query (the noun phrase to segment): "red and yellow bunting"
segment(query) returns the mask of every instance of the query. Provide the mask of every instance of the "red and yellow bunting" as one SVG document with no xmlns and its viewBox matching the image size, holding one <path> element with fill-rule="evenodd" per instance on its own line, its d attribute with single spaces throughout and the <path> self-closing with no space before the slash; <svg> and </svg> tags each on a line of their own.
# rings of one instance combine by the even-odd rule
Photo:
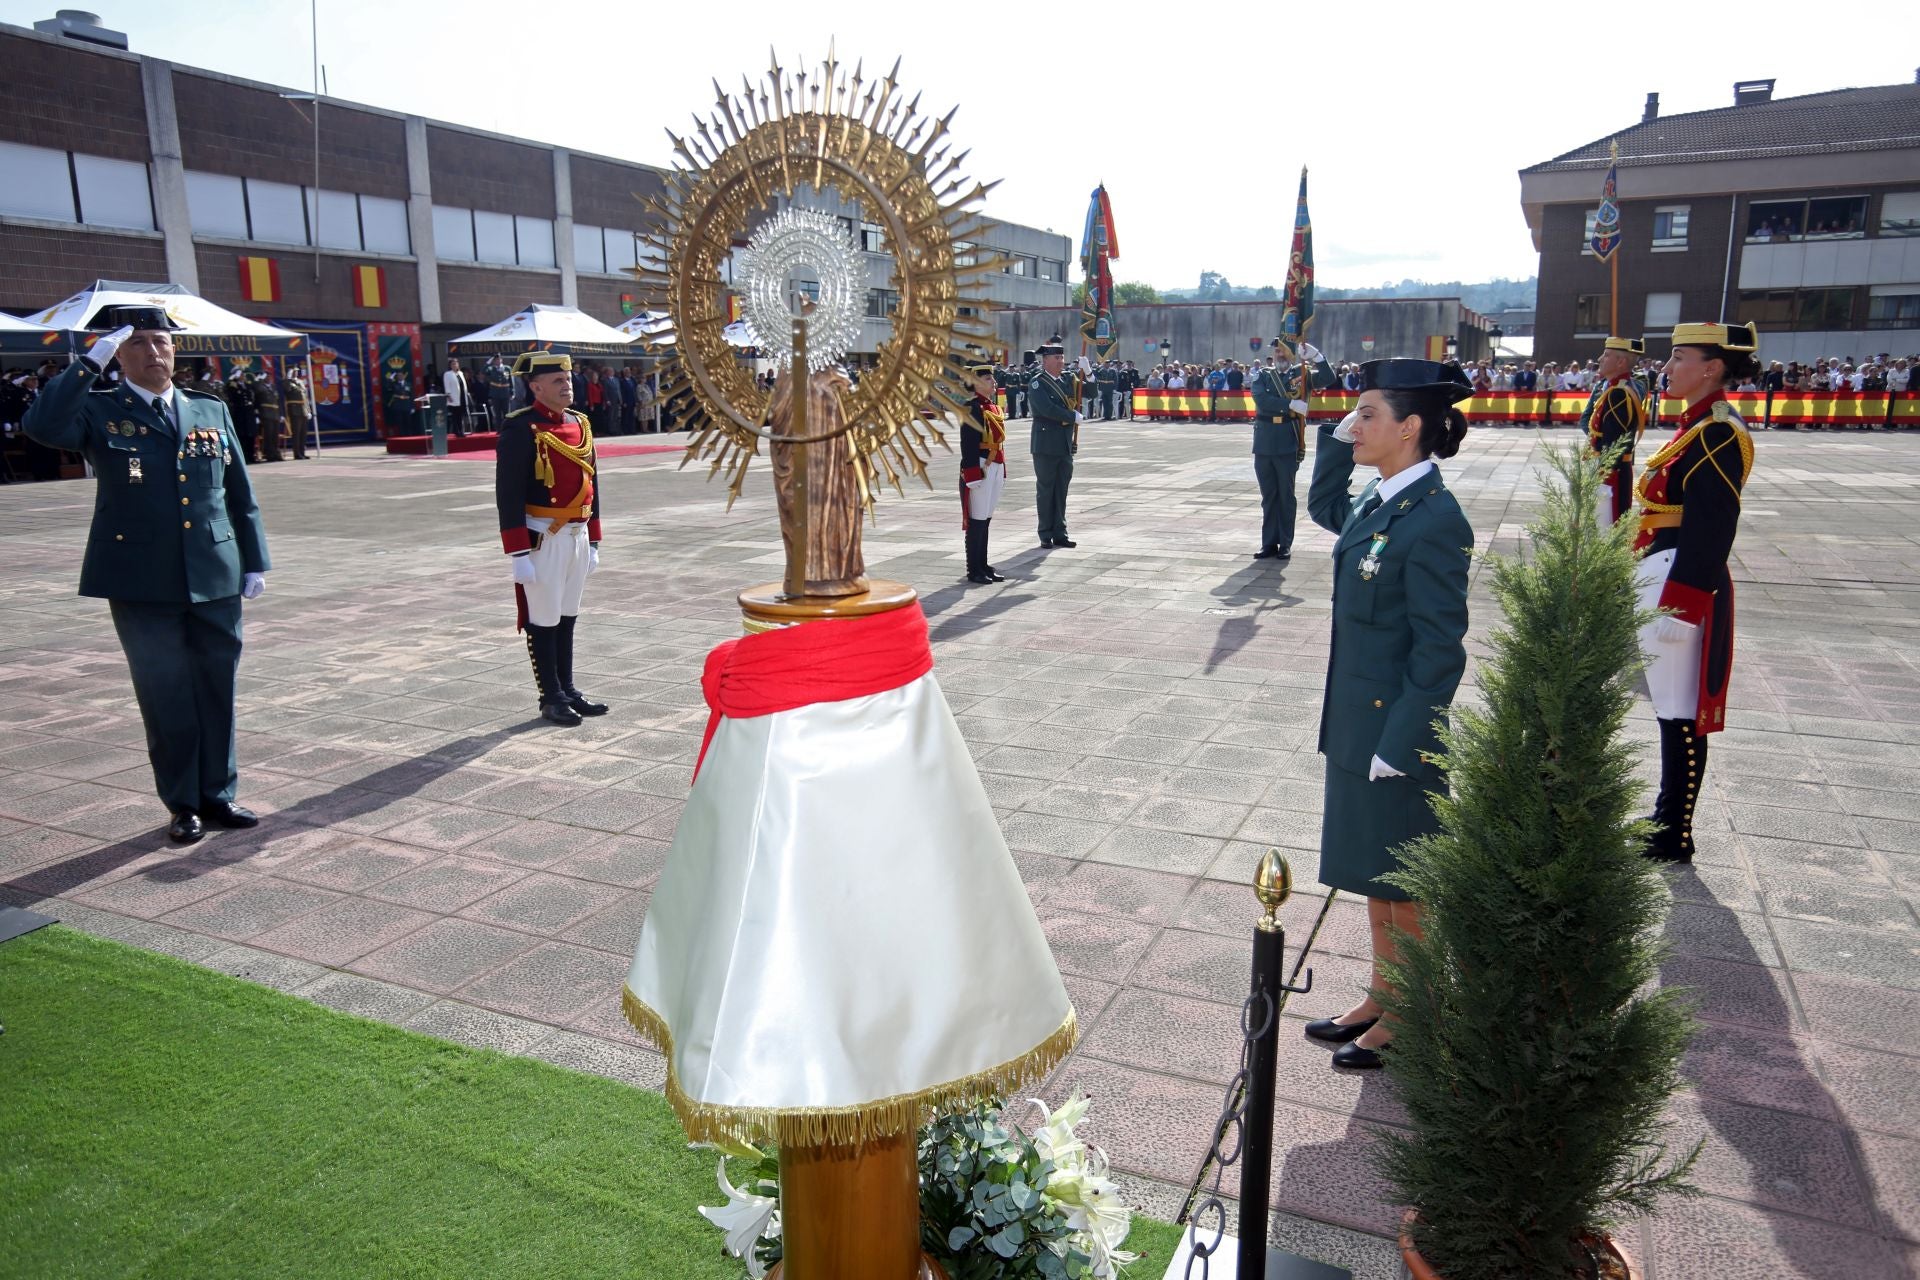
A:
<svg viewBox="0 0 1920 1280">
<path fill-rule="evenodd" d="M 268 257 L 240 255 L 238 259 L 241 291 L 244 300 L 250 302 L 276 302 L 281 300 L 281 284 L 276 260 Z"/>
<path fill-rule="evenodd" d="M 353 267 L 354 303 L 356 307 L 377 309 L 387 306 L 387 290 L 384 268 L 370 265 L 358 264 Z"/>
</svg>

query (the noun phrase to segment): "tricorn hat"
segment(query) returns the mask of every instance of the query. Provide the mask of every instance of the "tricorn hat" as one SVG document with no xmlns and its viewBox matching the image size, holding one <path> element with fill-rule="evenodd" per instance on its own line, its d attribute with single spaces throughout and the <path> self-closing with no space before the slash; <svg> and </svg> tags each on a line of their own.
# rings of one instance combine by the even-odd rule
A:
<svg viewBox="0 0 1920 1280">
<path fill-rule="evenodd" d="M 1673 330 L 1671 340 L 1674 346 L 1716 346 L 1731 352 L 1756 352 L 1759 345 L 1757 325 L 1752 322 L 1741 325 L 1730 325 L 1722 323 L 1678 323 Z"/>
<path fill-rule="evenodd" d="M 1041 356 L 1064 355 L 1064 345 L 1057 336 L 1050 341 L 1042 344 L 1037 348 L 1037 353 Z"/>
<path fill-rule="evenodd" d="M 527 351 L 516 359 L 511 371 L 513 375 L 528 378 L 556 372 L 572 373 L 572 363 L 570 355 L 553 353 L 548 351 Z"/>
<path fill-rule="evenodd" d="M 1646 346 L 1644 340 L 1640 339 L 1619 337 L 1608 337 L 1604 344 L 1604 350 L 1616 350 L 1635 355 L 1646 355 Z"/>
<path fill-rule="evenodd" d="M 1361 365 L 1361 390 L 1387 390 L 1430 391 L 1442 394 L 1450 404 L 1470 398 L 1474 394 L 1472 386 L 1463 371 L 1456 366 L 1422 359 L 1396 358 L 1366 362 Z"/>
<path fill-rule="evenodd" d="M 137 331 L 154 330 L 178 331 L 184 328 L 170 318 L 163 307 L 146 304 L 117 304 L 101 308 L 94 316 L 91 328 L 111 330 L 128 326 Z"/>
<path fill-rule="evenodd" d="M 978 363 L 967 366 L 967 371 L 970 376 L 977 378 L 985 376 L 992 376 L 997 372 L 996 366 L 991 363 Z"/>
</svg>

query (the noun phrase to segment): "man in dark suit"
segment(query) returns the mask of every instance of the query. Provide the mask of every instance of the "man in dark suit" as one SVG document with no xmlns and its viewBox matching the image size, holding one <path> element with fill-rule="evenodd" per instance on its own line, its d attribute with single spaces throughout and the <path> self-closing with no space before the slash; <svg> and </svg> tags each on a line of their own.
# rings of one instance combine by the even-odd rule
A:
<svg viewBox="0 0 1920 1280">
<path fill-rule="evenodd" d="M 242 601 L 259 597 L 270 565 L 262 520 L 251 490 L 240 439 L 221 397 L 172 386 L 174 324 L 159 306 L 103 308 L 95 323 L 113 328 L 45 388 L 22 423 L 29 436 L 52 448 L 83 453 L 97 476 L 97 498 L 80 580 L 80 595 L 107 599 L 143 719 L 157 792 L 172 815 L 169 838 L 184 844 L 202 839 L 205 820 L 230 828 L 253 827 L 258 817 L 236 804 L 235 687 L 242 642 Z M 117 355 L 121 376 L 117 384 L 100 380 Z"/>
</svg>

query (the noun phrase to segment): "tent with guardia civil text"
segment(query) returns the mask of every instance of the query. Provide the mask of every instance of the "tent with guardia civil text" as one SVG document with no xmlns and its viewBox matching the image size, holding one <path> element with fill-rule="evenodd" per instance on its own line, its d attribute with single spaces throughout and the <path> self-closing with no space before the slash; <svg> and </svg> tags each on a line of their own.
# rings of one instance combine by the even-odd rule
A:
<svg viewBox="0 0 1920 1280">
<path fill-rule="evenodd" d="M 77 330 L 97 329 L 94 319 L 103 308 L 125 305 L 160 307 L 178 327 L 173 338 L 177 353 L 192 356 L 239 356 L 244 355 L 305 356 L 308 342 L 304 334 L 239 316 L 174 284 L 97 280 L 93 285 L 28 318 L 31 322 L 56 329 Z"/>
</svg>

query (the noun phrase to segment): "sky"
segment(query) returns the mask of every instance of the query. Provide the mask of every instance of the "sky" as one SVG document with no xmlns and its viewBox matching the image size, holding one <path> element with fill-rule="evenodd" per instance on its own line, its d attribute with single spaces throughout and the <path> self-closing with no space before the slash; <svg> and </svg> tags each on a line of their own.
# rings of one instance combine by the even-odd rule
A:
<svg viewBox="0 0 1920 1280">
<path fill-rule="evenodd" d="M 671 164 L 667 134 L 713 103 L 713 79 L 737 91 L 742 75 L 763 76 L 774 48 L 790 70 L 820 62 L 832 38 L 842 63 L 864 59 L 870 78 L 901 58 L 900 83 L 937 115 L 959 106 L 952 128 L 973 178 L 1002 180 L 985 205 L 988 215 L 1079 236 L 1092 188 L 1107 184 L 1119 246 L 1115 278 L 1189 288 L 1209 269 L 1240 285 L 1281 284 L 1301 166 L 1308 166 L 1317 276 L 1327 286 L 1364 287 L 1405 278 L 1472 281 L 1533 275 L 1537 262 L 1519 203 L 1517 171 L 1637 122 L 1651 90 L 1665 115 L 1731 105 L 1734 80 L 1776 77 L 1776 97 L 1914 80 L 1915 45 L 1872 35 L 1912 29 L 1911 8 L 1882 0 L 1847 5 L 1845 23 L 1809 40 L 1808 5 L 1761 0 L 1731 9 L 1648 5 L 1633 23 L 1595 24 L 1609 6 L 1557 3 L 1251 5 L 1192 0 L 1176 7 L 1121 4 L 992 10 L 906 3 L 771 2 L 318 0 L 318 50 L 331 96 L 639 162 Z M 310 87 L 313 57 L 309 0 L 84 0 L 138 52 L 273 84 Z M 0 21 L 26 26 L 52 15 L 57 0 L 0 0 Z"/>
</svg>

